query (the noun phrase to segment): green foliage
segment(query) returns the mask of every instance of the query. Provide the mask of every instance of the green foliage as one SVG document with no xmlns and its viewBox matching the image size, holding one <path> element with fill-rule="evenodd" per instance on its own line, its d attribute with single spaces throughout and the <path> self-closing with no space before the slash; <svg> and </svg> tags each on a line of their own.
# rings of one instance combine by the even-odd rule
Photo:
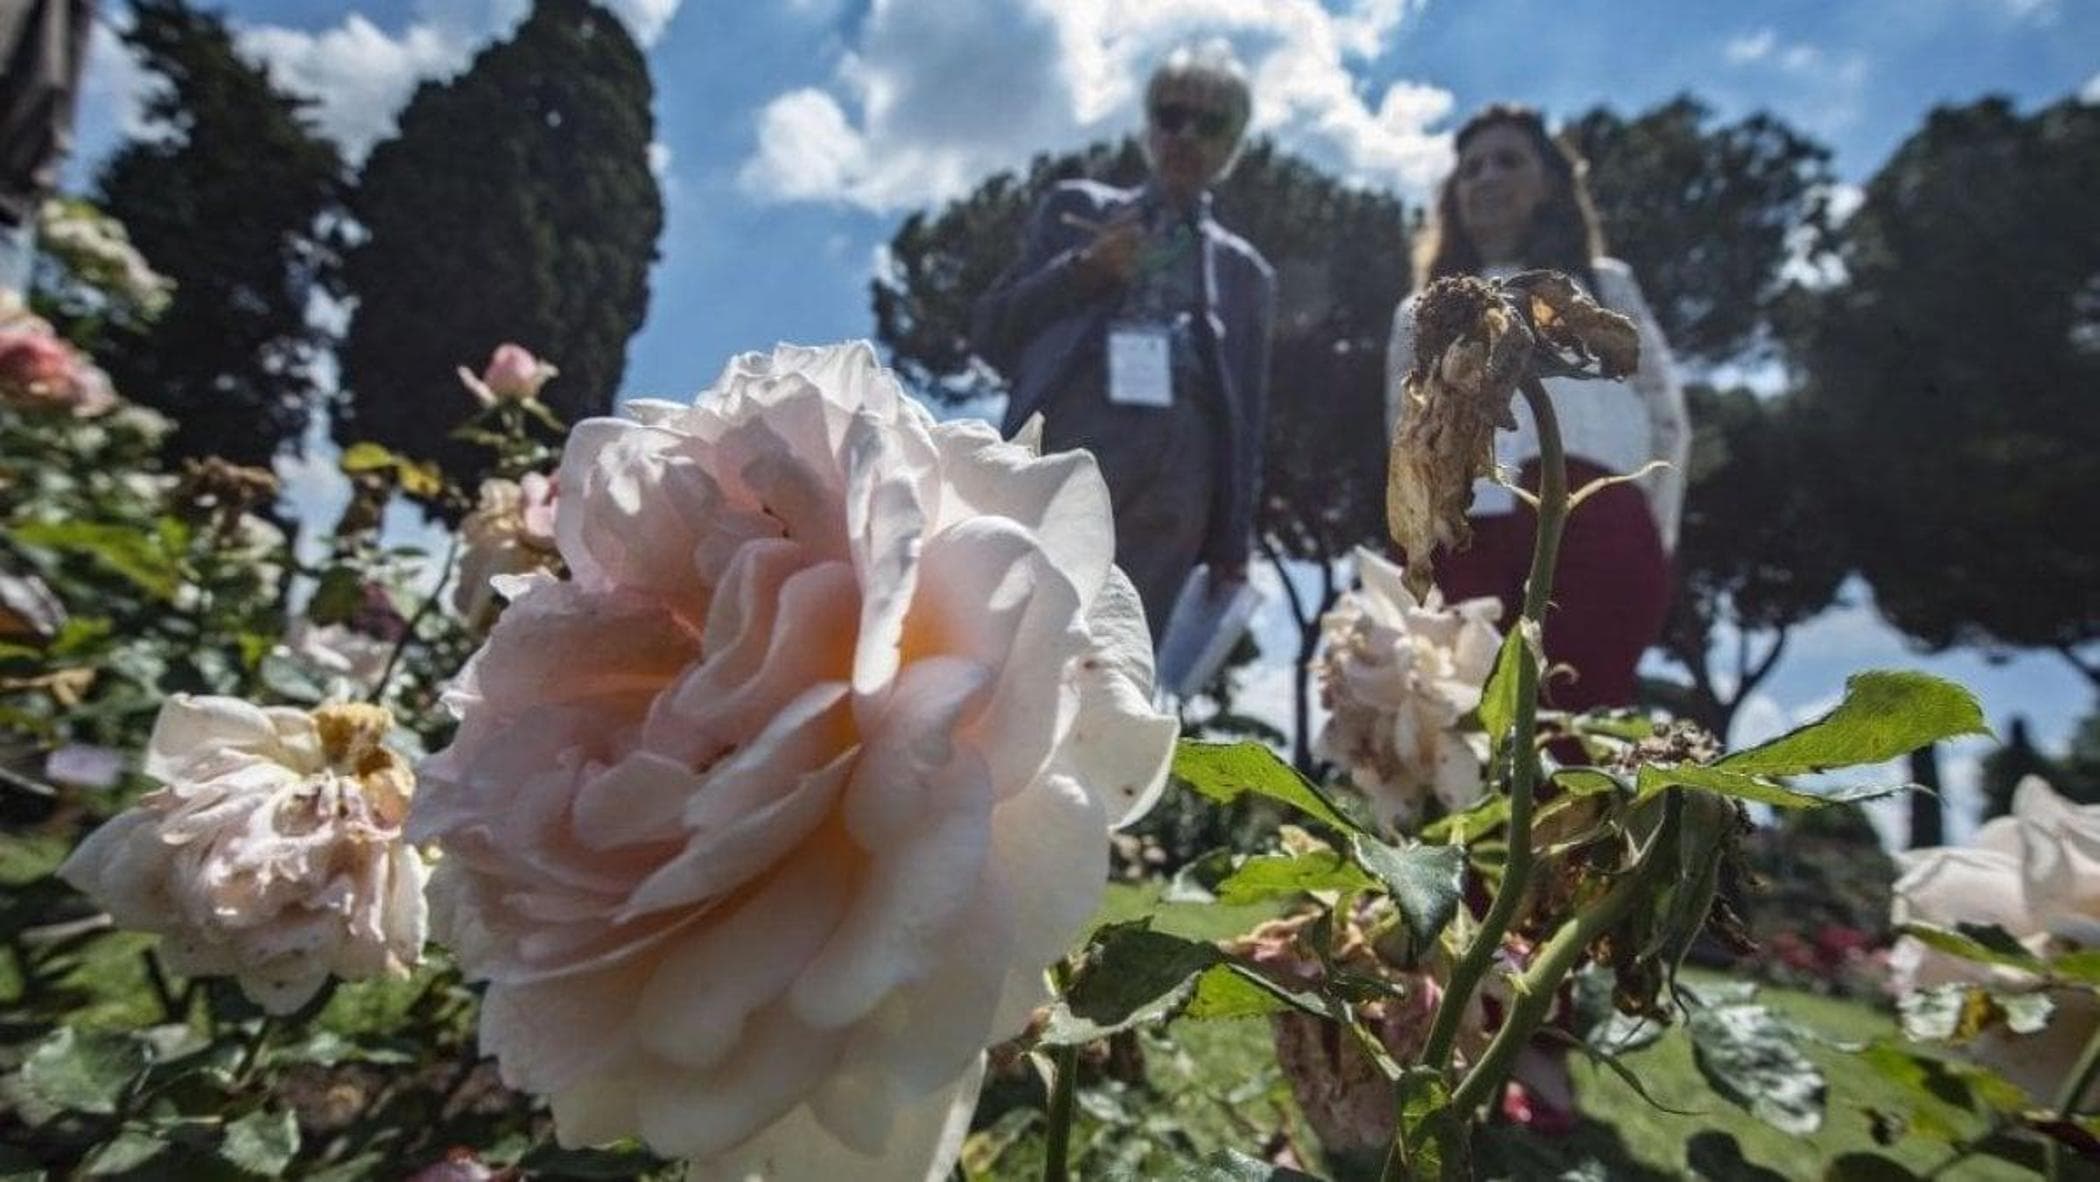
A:
<svg viewBox="0 0 2100 1182">
<path fill-rule="evenodd" d="M 47 1105 L 101 1115 L 116 1114 L 133 1079 L 144 1070 L 152 1057 L 149 1048 L 138 1038 L 127 1033 L 84 1031 L 62 1027 L 38 1045 L 21 1065 L 21 1078 L 30 1093 Z"/>
<path fill-rule="evenodd" d="M 2024 115 L 2003 97 L 1936 109 L 1866 185 L 1864 202 L 1842 228 L 1843 284 L 1801 298 L 1787 329 L 1805 367 L 1804 409 L 1817 429 L 1813 459 L 1827 477 L 1826 502 L 1884 617 L 1927 645 L 2074 646 L 2100 637 L 2100 531 L 2063 526 L 2089 517 L 2100 482 L 2100 404 L 2088 395 L 2100 380 L 2100 330 L 2093 282 L 2100 260 L 2100 109 L 2072 98 Z"/>
<path fill-rule="evenodd" d="M 590 0 L 539 0 L 511 38 L 487 48 L 456 78 L 422 84 L 399 117 L 399 134 L 372 149 L 351 208 L 370 236 L 345 260 L 344 281 L 360 302 L 340 354 L 350 400 L 336 407 L 335 436 L 346 445 L 368 440 L 416 458 L 439 460 L 447 474 L 467 485 L 489 465 L 485 448 L 447 436 L 476 405 L 454 375 L 460 365 L 478 371 L 498 343 L 515 340 L 562 370 L 541 396 L 568 423 L 609 411 L 620 384 L 627 342 L 646 316 L 648 274 L 663 221 L 662 197 L 648 165 L 652 88 L 644 57 L 618 19 Z"/>
<path fill-rule="evenodd" d="M 306 317 L 314 296 L 333 293 L 336 242 L 325 222 L 339 210 L 344 169 L 336 147 L 312 132 L 302 101 L 273 85 L 265 68 L 241 55 L 223 17 L 180 0 L 138 0 L 123 38 L 157 86 L 146 88 L 144 118 L 152 133 L 123 145 L 99 172 L 97 202 L 123 223 L 146 261 L 177 284 L 171 303 L 146 330 L 107 333 L 98 353 L 122 395 L 170 414 L 178 424 L 167 445 L 176 456 L 220 455 L 240 463 L 260 464 L 298 439 L 319 389 L 315 366 L 329 343 Z"/>
<path fill-rule="evenodd" d="M 1432 1182 L 1458 1182 L 1471 1177 L 1469 1132 L 1451 1104 L 1450 1090 L 1441 1073 L 1430 1068 L 1415 1068 L 1405 1073 L 1399 1083 L 1399 1131 L 1397 1149 L 1408 1178 Z"/>
</svg>

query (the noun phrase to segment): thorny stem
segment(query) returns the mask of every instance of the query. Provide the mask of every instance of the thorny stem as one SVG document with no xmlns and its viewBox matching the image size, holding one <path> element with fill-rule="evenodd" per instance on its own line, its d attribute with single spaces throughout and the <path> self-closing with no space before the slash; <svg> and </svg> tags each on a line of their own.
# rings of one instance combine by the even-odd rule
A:
<svg viewBox="0 0 2100 1182">
<path fill-rule="evenodd" d="M 1434 1019 L 1422 1062 L 1439 1070 L 1447 1069 L 1460 1018 L 1497 952 L 1525 893 L 1533 860 L 1530 837 L 1537 766 L 1533 749 L 1537 718 L 1538 666 L 1533 659 L 1518 662 L 1517 715 L 1506 747 L 1512 762 L 1508 854 L 1504 873 L 1485 919 L 1455 969 Z M 1520 385 L 1536 421 L 1541 449 L 1541 476 L 1536 539 L 1520 626 L 1541 626 L 1550 595 L 1568 500 L 1563 447 L 1549 395 L 1534 376 Z"/>
<path fill-rule="evenodd" d="M 1058 1047 L 1052 1052 L 1053 1071 L 1047 1116 L 1046 1146 L 1042 1176 L 1043 1182 L 1069 1182 L 1069 1149 L 1074 1113 L 1079 1046 L 1074 1044 Z M 1069 985 L 1071 973 L 1067 965 L 1059 964 L 1053 970 L 1054 981 L 1060 996 Z"/>
<path fill-rule="evenodd" d="M 275 1034 L 280 1022 L 275 1015 L 265 1014 L 253 1034 L 247 1041 L 234 1074 L 236 1086 L 246 1086 L 259 1064 L 264 1050 Z"/>
<path fill-rule="evenodd" d="M 385 692 L 400 661 L 422 622 L 434 608 L 450 582 L 460 547 L 460 538 L 456 533 L 448 547 L 438 581 L 416 611 L 406 622 L 401 635 L 396 642 L 381 673 L 367 697 L 367 702 L 377 704 L 383 702 Z"/>
<path fill-rule="evenodd" d="M 1518 663 L 1515 724 L 1504 746 L 1511 762 L 1508 852 L 1503 875 L 1485 918 L 1453 970 L 1426 1040 L 1422 1063 L 1447 1074 L 1460 1020 L 1495 957 L 1525 895 L 1533 863 L 1531 836 L 1537 768 L 1535 747 L 1538 701 L 1538 663 L 1528 657 Z M 1564 449 L 1550 397 L 1536 376 L 1527 376 L 1519 386 L 1537 423 L 1541 471 L 1535 542 L 1519 627 L 1541 628 L 1551 593 L 1560 542 L 1569 507 Z M 1407 1177 L 1396 1111 L 1396 1134 L 1386 1161 L 1384 1179 L 1395 1180 Z M 1505 1033 L 1518 1024 L 1514 1013 L 1503 1029 Z M 1469 1085 L 1483 1076 L 1477 1070 L 1466 1080 Z M 1454 1096 L 1455 1110 L 1467 1111 Z"/>
<path fill-rule="evenodd" d="M 1599 937 L 1617 925 L 1640 898 L 1657 887 L 1656 877 L 1676 873 L 1675 851 L 1682 812 L 1680 790 L 1672 790 L 1665 801 L 1663 820 L 1638 860 L 1603 897 L 1557 930 L 1513 988 L 1515 999 L 1499 1031 L 1452 1097 L 1452 1109 L 1462 1113 L 1473 1111 L 1504 1081 L 1515 1059 L 1545 1019 L 1556 1000 L 1559 986 Z"/>
</svg>

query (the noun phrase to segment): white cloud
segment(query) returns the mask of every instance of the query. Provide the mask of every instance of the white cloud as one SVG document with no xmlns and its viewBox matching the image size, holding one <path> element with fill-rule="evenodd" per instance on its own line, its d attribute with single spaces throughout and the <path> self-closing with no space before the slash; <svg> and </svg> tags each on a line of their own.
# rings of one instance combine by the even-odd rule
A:
<svg viewBox="0 0 2100 1182">
<path fill-rule="evenodd" d="M 1249 67 L 1256 99 L 1252 129 L 1360 184 L 1395 185 L 1420 195 L 1449 164 L 1449 136 L 1430 129 L 1452 110 L 1448 91 L 1403 79 L 1371 94 L 1351 66 L 1377 56 L 1411 6 L 1411 0 L 1366 0 L 1337 13 L 1312 0 L 1164 0 L 1144 5 L 1088 0 L 1053 5 L 1041 0 L 884 0 L 875 4 L 825 86 L 780 93 L 758 113 L 756 149 L 740 171 L 745 190 L 764 199 L 836 201 L 882 212 L 955 195 L 991 171 L 1020 164 L 1031 155 L 1122 134 L 1136 127 L 1144 73 L 1168 47 L 1200 36 L 1226 36 Z"/>
<path fill-rule="evenodd" d="M 2088 104 L 2100 105 L 2100 72 L 2096 72 L 2084 85 L 2079 92 L 2081 101 Z"/>
<path fill-rule="evenodd" d="M 236 31 L 241 47 L 264 64 L 280 87 L 317 100 L 316 123 L 354 160 L 361 159 L 376 141 L 392 133 L 398 113 L 420 81 L 451 76 L 466 67 L 476 52 L 494 38 L 508 33 L 527 12 L 527 0 L 433 0 L 419 8 L 420 19 L 390 33 L 361 13 L 350 11 L 337 25 L 317 31 L 265 24 L 249 25 Z M 611 0 L 607 5 L 644 47 L 654 44 L 678 9 L 682 0 Z"/>
<path fill-rule="evenodd" d="M 359 13 L 351 13 L 336 27 L 316 33 L 274 26 L 249 27 L 239 32 L 240 47 L 265 65 L 279 87 L 317 100 L 313 116 L 318 127 L 354 159 L 361 159 L 373 144 L 393 132 L 397 114 L 420 80 L 454 74 L 467 64 L 475 45 L 467 39 L 427 24 L 416 24 L 390 36 Z"/>
<path fill-rule="evenodd" d="M 1752 33 L 1732 38 L 1724 48 L 1724 56 L 1732 63 L 1745 63 L 1763 60 L 1771 54 L 1777 44 L 1777 34 L 1772 28 L 1764 28 Z"/>
<path fill-rule="evenodd" d="M 1858 53 L 1833 54 L 1814 44 L 1783 41 L 1772 28 L 1767 27 L 1729 39 L 1723 46 L 1723 56 L 1729 63 L 1741 67 L 1760 66 L 1799 76 L 1817 76 L 1846 86 L 1855 86 L 1864 80 L 1867 67 L 1866 59 Z"/>
</svg>

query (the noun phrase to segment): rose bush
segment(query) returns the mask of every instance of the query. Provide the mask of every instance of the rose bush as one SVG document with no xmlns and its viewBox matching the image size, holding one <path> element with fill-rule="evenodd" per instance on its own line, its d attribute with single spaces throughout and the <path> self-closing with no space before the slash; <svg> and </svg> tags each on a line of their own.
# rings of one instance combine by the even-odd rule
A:
<svg viewBox="0 0 2100 1182">
<path fill-rule="evenodd" d="M 1433 587 L 1420 599 L 1405 586 L 1401 569 L 1368 550 L 1357 550 L 1360 587 L 1344 595 L 1322 621 L 1324 644 L 1314 666 L 1329 719 L 1316 741 L 1315 752 L 1345 768 L 1355 786 L 1369 798 L 1381 823 L 1401 832 L 1414 829 L 1431 797 L 1452 811 L 1471 805 L 1483 793 L 1483 755 L 1457 724 L 1476 708 L 1502 638 L 1493 624 L 1501 612 L 1498 601 L 1482 598 L 1447 606 Z"/>
<path fill-rule="evenodd" d="M 860 345 L 741 356 L 695 404 L 629 403 L 632 421 L 590 420 L 573 429 L 560 469 L 555 539 L 571 580 L 536 574 L 501 584 L 515 597 L 447 700 L 461 720 L 457 740 L 426 763 L 410 833 L 445 850 L 432 886 L 434 925 L 470 975 L 488 981 L 480 1032 L 510 1085 L 550 1096 L 561 1139 L 574 1145 L 637 1135 L 659 1152 L 694 1158 L 697 1177 L 941 1178 L 952 1161 L 978 1090 L 985 1046 L 1020 1032 L 1104 889 L 1110 828 L 1143 812 L 1164 780 L 1176 723 L 1152 711 L 1150 644 L 1136 595 L 1115 567 L 1107 490 L 1088 454 L 1040 455 L 973 422 L 934 423 Z"/>
<path fill-rule="evenodd" d="M 2073 806 L 2038 777 L 2029 776 L 2015 790 L 2012 812 L 1983 824 L 1965 847 L 1933 847 L 1896 854 L 1902 872 L 1895 885 L 1890 917 L 1894 923 L 1997 925 L 2039 956 L 2069 946 L 2100 944 L 2100 805 Z M 2050 990 L 2056 1009 L 2045 1029 L 2029 1036 L 1991 1027 L 1961 1049 L 2027 1090 L 2039 1103 L 2049 1101 L 2100 1022 L 2100 1006 L 2088 990 Z M 1892 988 L 1900 993 L 1940 986 L 1972 984 L 2016 992 L 2036 990 L 2042 983 L 2020 969 L 1980 964 L 1931 947 L 1912 935 L 1899 939 L 1889 955 Z"/>
<path fill-rule="evenodd" d="M 424 868 L 420 855 L 400 837 L 414 780 L 405 761 L 382 744 L 392 718 L 377 706 L 337 705 L 309 711 L 258 707 L 235 698 L 176 695 L 162 708 L 145 754 L 144 771 L 165 785 L 87 836 L 58 873 L 93 899 L 122 927 L 162 935 L 161 955 L 177 972 L 234 976 L 251 999 L 271 1013 L 291 1013 L 314 996 L 331 973 L 346 980 L 405 972 L 419 962 L 425 937 Z"/>
</svg>

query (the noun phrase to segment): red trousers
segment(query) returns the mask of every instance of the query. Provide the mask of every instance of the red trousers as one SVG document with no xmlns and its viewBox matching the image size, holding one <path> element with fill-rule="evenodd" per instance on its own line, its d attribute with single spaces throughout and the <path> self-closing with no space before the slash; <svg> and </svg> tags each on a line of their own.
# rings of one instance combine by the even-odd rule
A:
<svg viewBox="0 0 2100 1182">
<path fill-rule="evenodd" d="M 1576 711 L 1602 706 L 1631 706 L 1637 698 L 1636 667 L 1644 651 L 1659 640 L 1671 592 L 1671 566 L 1645 498 L 1635 485 L 1622 483 L 1606 487 L 1583 502 L 1567 519 L 1544 627 L 1544 645 L 1549 664 L 1574 667 L 1549 679 L 1543 699 L 1552 708 Z M 1437 556 L 1434 576 L 1447 601 L 1489 596 L 1501 600 L 1505 629 L 1519 617 L 1536 531 L 1535 513 L 1521 503 L 1514 513 L 1472 517 L 1473 541 L 1465 551 Z M 1609 473 L 1579 459 L 1567 464 L 1570 493 Z M 1533 493 L 1539 486 L 1536 460 L 1522 469 L 1520 485 Z"/>
</svg>

